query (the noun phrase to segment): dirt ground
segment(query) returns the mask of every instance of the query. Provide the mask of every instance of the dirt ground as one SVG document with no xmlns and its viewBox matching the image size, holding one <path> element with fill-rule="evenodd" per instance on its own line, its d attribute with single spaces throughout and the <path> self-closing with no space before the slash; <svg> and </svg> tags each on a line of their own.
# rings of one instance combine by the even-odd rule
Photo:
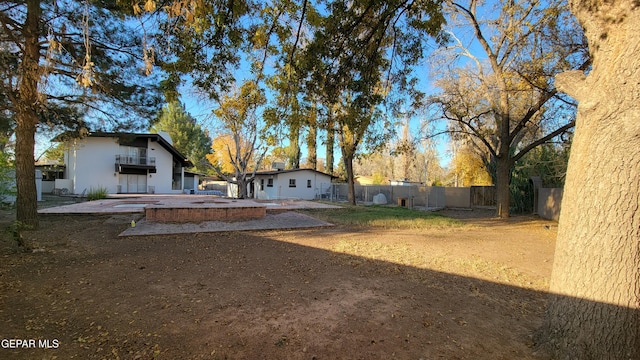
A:
<svg viewBox="0 0 640 360">
<path fill-rule="evenodd" d="M 463 218 L 466 225 L 425 230 L 388 230 L 335 227 L 306 230 L 243 232 L 135 237 L 117 237 L 131 222 L 127 215 L 42 217 L 40 230 L 28 232 L 25 236 L 38 249 L 33 253 L 16 253 L 7 235 L 3 233 L 0 269 L 0 359 L 480 359 L 537 359 L 531 336 L 542 320 L 552 262 L 557 224 L 530 217 L 516 217 L 506 221 L 492 219 L 489 211 L 446 211 L 446 215 Z"/>
</svg>

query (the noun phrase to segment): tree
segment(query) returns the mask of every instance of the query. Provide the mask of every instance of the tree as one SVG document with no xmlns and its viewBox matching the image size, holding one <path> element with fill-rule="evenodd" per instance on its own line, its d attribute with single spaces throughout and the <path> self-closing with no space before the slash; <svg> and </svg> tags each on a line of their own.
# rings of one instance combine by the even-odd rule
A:
<svg viewBox="0 0 640 360">
<path fill-rule="evenodd" d="M 150 129 L 151 132 L 156 132 L 163 131 L 169 134 L 173 143 L 173 146 L 186 156 L 194 165 L 194 169 L 202 173 L 206 173 L 209 168 L 204 163 L 206 156 L 210 152 L 212 144 L 209 136 L 208 131 L 204 130 L 190 114 L 186 112 L 184 105 L 178 102 L 171 102 L 162 109 Z"/>
<path fill-rule="evenodd" d="M 402 136 L 397 143 L 392 153 L 395 155 L 399 155 L 401 158 L 402 169 L 401 174 L 402 179 L 407 180 L 411 179 L 411 170 L 412 166 L 416 166 L 414 162 L 417 151 L 417 147 L 416 140 L 409 134 L 409 130 L 410 125 L 409 121 L 409 117 L 407 116 L 404 124 L 402 130 Z"/>
<path fill-rule="evenodd" d="M 456 45 L 449 49 L 456 49 L 445 63 L 455 66 L 437 82 L 443 90 L 442 95 L 432 98 L 432 103 L 437 105 L 444 118 L 452 124 L 448 132 L 462 136 L 466 136 L 476 143 L 476 147 L 484 149 L 494 172 L 497 198 L 497 215 L 504 218 L 509 216 L 510 199 L 509 184 L 514 163 L 532 149 L 551 140 L 572 128 L 575 124 L 573 105 L 569 99 L 557 93 L 553 81 L 553 75 L 568 69 L 586 68 L 589 63 L 580 29 L 570 15 L 564 0 L 545 1 L 500 1 L 495 12 L 497 17 L 489 19 L 490 9 L 482 7 L 483 3 L 476 0 L 465 2 L 446 1 L 454 19 L 462 21 L 465 27 L 473 31 L 473 40 L 482 55 L 474 54 L 474 48 L 464 45 L 462 40 L 454 37 Z M 455 62 L 462 58 L 469 58 L 470 62 Z"/>
<path fill-rule="evenodd" d="M 251 183 L 260 164 L 266 153 L 267 149 L 262 142 L 261 131 L 258 117 L 256 112 L 257 108 L 267 101 L 262 89 L 261 90 L 254 81 L 248 81 L 233 93 L 224 96 L 221 100 L 219 108 L 214 110 L 214 114 L 225 128 L 228 136 L 232 139 L 232 143 L 227 143 L 223 145 L 226 155 L 221 158 L 219 154 L 214 154 L 207 157 L 212 163 L 214 170 L 229 183 L 236 184 L 238 188 L 238 198 L 247 198 L 247 185 Z M 231 174 L 223 172 L 221 168 L 223 164 L 222 159 L 230 159 L 233 170 Z"/>
<path fill-rule="evenodd" d="M 317 170 L 317 132 L 318 128 L 317 119 L 317 112 L 315 107 L 312 107 L 308 113 L 308 128 L 306 138 L 307 152 L 308 156 L 307 157 L 306 166 L 312 169 Z"/>
<path fill-rule="evenodd" d="M 417 62 L 421 55 L 428 36 L 438 37 L 443 20 L 438 1 L 390 1 L 360 0 L 348 2 L 337 1 L 327 4 L 328 15 L 320 19 L 311 41 L 306 48 L 301 67 L 307 74 L 307 89 L 313 89 L 313 98 L 318 100 L 326 110 L 325 128 L 336 131 L 349 186 L 348 201 L 355 205 L 353 161 L 363 143 L 376 146 L 383 142 L 385 133 L 375 133 L 374 124 L 389 117 L 382 116 L 379 108 L 391 88 L 409 92 L 415 84 L 409 80 L 409 67 Z M 389 126 L 383 126 L 381 130 L 389 130 Z M 328 126 L 335 124 L 335 128 Z"/>
<path fill-rule="evenodd" d="M 17 220 L 26 225 L 38 226 L 36 195 L 34 155 L 35 134 L 39 126 L 67 126 L 76 130 L 87 125 L 80 120 L 92 117 L 100 120 L 102 127 L 111 122 L 115 128 L 135 124 L 133 119 L 157 111 L 158 99 L 149 80 L 144 78 L 145 61 L 140 40 L 131 29 L 132 9 L 118 1 L 90 2 L 29 0 L 3 2 L 0 6 L 0 47 L 2 86 L 0 98 L 3 108 L 3 116 L 8 113 L 14 121 L 16 142 L 15 155 L 17 194 Z"/>
<path fill-rule="evenodd" d="M 161 11 L 156 10 L 156 0 L 146 0 L 145 10 L 160 18 L 159 33 L 155 36 L 158 40 L 157 63 L 168 75 L 161 85 L 168 100 L 173 101 L 179 99 L 179 88 L 185 81 L 185 76 L 209 99 L 218 100 L 220 94 L 225 94 L 230 91 L 234 82 L 232 72 L 240 63 L 240 47 L 246 42 L 247 26 L 241 21 L 253 12 L 259 12 L 258 7 L 249 0 L 230 1 L 226 0 L 177 0 L 164 3 Z"/>
<path fill-rule="evenodd" d="M 64 155 L 65 151 L 67 148 L 67 144 L 63 143 L 65 142 L 62 142 L 58 143 L 54 146 L 49 147 L 43 154 L 45 159 L 50 160 L 56 161 L 63 165 L 64 161 Z"/>
<path fill-rule="evenodd" d="M 455 178 L 456 186 L 486 186 L 492 184 L 492 179 L 486 168 L 485 163 L 480 155 L 471 147 L 463 145 L 463 146 L 457 148 L 451 162 L 451 172 Z"/>
<path fill-rule="evenodd" d="M 335 156 L 334 152 L 335 142 L 335 123 L 332 112 L 329 110 L 324 126 L 326 130 L 326 139 L 324 144 L 326 151 L 326 172 L 329 174 L 334 175 L 335 170 L 334 169 Z"/>
<path fill-rule="evenodd" d="M 593 66 L 588 75 L 581 71 L 572 71 L 556 76 L 557 87 L 579 101 L 578 116 L 570 154 L 550 285 L 550 297 L 545 322 L 538 335 L 539 347 L 550 351 L 553 357 L 559 359 L 640 359 L 640 206 L 640 81 L 640 68 L 637 54 L 640 50 L 640 7 L 635 0 L 613 1 L 583 1 L 571 1 L 571 9 L 582 25 L 588 40 Z"/>
<path fill-rule="evenodd" d="M 566 174 L 566 168 L 568 160 L 569 150 L 568 144 L 544 144 L 527 153 L 514 164 L 510 183 L 511 205 L 515 212 L 524 213 L 530 213 L 534 211 L 534 188 L 530 178 L 535 177 L 539 177 L 544 187 L 548 187 L 563 188 Z"/>
<path fill-rule="evenodd" d="M 9 159 L 6 153 L 2 152 L 0 155 L 0 204 L 3 204 L 8 197 L 12 198 L 16 193 L 14 178 L 15 169 L 13 165 Z"/>
</svg>

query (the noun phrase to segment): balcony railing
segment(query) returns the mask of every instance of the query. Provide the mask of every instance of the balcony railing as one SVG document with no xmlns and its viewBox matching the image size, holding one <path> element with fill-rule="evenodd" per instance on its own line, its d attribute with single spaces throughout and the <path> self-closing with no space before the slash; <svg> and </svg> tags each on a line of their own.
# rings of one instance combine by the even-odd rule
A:
<svg viewBox="0 0 640 360">
<path fill-rule="evenodd" d="M 130 165 L 151 166 L 156 166 L 156 161 L 155 157 L 143 157 L 124 155 L 115 155 L 115 161 L 116 165 Z"/>
</svg>

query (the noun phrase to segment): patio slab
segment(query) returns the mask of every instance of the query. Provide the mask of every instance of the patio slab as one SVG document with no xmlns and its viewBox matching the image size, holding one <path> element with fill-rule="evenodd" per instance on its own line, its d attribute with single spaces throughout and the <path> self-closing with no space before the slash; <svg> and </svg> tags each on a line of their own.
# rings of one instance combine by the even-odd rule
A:
<svg viewBox="0 0 640 360">
<path fill-rule="evenodd" d="M 141 220 L 135 224 L 135 227 L 129 227 L 118 236 L 137 236 L 156 235 L 217 232 L 240 231 L 280 230 L 335 226 L 334 225 L 303 214 L 290 211 L 273 214 L 268 214 L 263 218 L 244 221 L 229 222 L 221 221 L 205 221 L 198 223 L 160 223 Z"/>
<path fill-rule="evenodd" d="M 229 199 L 203 195 L 126 195 L 101 200 L 89 201 L 42 209 L 37 212 L 44 215 L 132 215 L 131 219 L 139 219 L 146 215 L 147 219 L 142 219 L 137 222 L 135 227 L 130 227 L 119 236 L 131 236 L 190 233 L 261 230 L 288 229 L 320 227 L 334 225 L 303 214 L 296 213 L 295 210 L 317 208 L 340 208 L 339 206 L 303 200 L 270 200 L 266 201 L 243 199 Z M 261 215 L 254 218 L 246 217 L 229 218 L 219 217 L 210 218 L 190 216 L 190 211 L 200 209 L 210 210 L 214 208 L 232 211 L 241 211 L 241 209 L 258 209 Z M 153 212 L 162 211 L 173 208 L 186 214 L 183 219 L 148 216 Z M 127 216 L 127 223 L 131 221 Z"/>
<path fill-rule="evenodd" d="M 116 214 L 137 213 L 144 214 L 146 208 L 151 206 L 159 208 L 176 207 L 209 207 L 213 204 L 220 206 L 238 207 L 243 206 L 249 207 L 254 206 L 266 207 L 267 212 L 273 212 L 315 208 L 339 208 L 339 206 L 303 200 L 266 200 L 232 199 L 223 198 L 206 195 L 151 195 L 137 194 L 135 195 L 120 195 L 100 200 L 89 201 L 37 210 L 41 214 L 59 214 L 63 215 L 84 214 Z"/>
</svg>

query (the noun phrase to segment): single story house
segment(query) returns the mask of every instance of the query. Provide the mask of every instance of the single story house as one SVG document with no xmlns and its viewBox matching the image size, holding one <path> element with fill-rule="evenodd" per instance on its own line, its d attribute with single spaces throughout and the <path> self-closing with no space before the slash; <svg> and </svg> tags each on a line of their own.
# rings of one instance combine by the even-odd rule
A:
<svg viewBox="0 0 640 360">
<path fill-rule="evenodd" d="M 42 179 L 42 193 L 53 193 L 55 186 L 55 179 L 64 179 L 65 168 L 64 164 L 57 160 L 48 160 L 44 159 L 46 160 L 36 161 L 35 166 L 36 170 L 40 170 Z"/>
<path fill-rule="evenodd" d="M 66 187 L 70 193 L 81 194 L 96 188 L 105 188 L 110 193 L 160 193 L 165 194 L 178 193 L 197 188 L 199 175 L 184 170 L 193 164 L 174 147 L 168 134 L 118 133 L 97 132 L 81 138 L 71 140 L 64 154 Z"/>
<path fill-rule="evenodd" d="M 328 192 L 332 183 L 333 176 L 313 169 L 301 169 L 279 170 L 275 169 L 273 170 L 256 172 L 256 176 L 250 188 L 250 193 L 253 193 L 253 198 L 265 200 L 293 198 L 297 199 L 310 200 L 323 198 Z"/>
</svg>

